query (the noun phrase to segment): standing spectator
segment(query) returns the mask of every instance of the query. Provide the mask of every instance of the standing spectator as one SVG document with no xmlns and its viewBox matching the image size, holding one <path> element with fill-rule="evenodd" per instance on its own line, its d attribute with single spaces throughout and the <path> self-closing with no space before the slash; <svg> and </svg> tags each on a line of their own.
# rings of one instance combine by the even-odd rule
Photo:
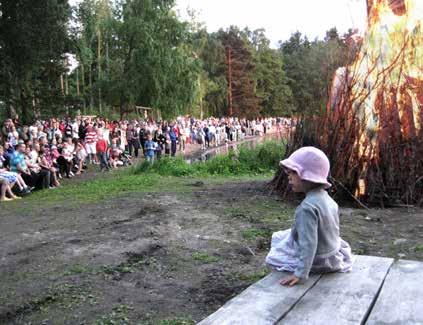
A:
<svg viewBox="0 0 423 325">
<path fill-rule="evenodd" d="M 154 158 L 157 145 L 157 143 L 152 140 L 152 135 L 149 133 L 147 137 L 147 141 L 145 143 L 145 154 L 146 160 L 152 164 L 154 163 Z"/>
<path fill-rule="evenodd" d="M 95 129 L 93 128 L 92 123 L 89 123 L 89 124 L 86 131 L 85 138 L 85 147 L 89 158 L 89 162 L 97 164 L 96 147 L 97 137 L 97 133 Z"/>
<path fill-rule="evenodd" d="M 96 149 L 99 161 L 100 161 L 100 171 L 108 171 L 109 169 L 107 159 L 107 152 L 108 146 L 106 140 L 104 139 L 102 133 L 101 135 L 100 133 L 99 138 L 96 144 Z"/>
<path fill-rule="evenodd" d="M 185 128 L 183 125 L 180 125 L 179 130 L 179 151 L 183 151 L 181 152 L 185 153 L 186 144 L 187 136 Z"/>
<path fill-rule="evenodd" d="M 142 126 L 141 124 L 141 127 L 139 131 L 139 135 L 140 147 L 142 148 L 143 152 L 144 156 L 145 155 L 145 151 L 144 151 L 146 139 L 147 135 L 146 134 L 145 125 L 144 122 Z"/>
<path fill-rule="evenodd" d="M 177 136 L 173 127 L 171 127 L 169 132 L 169 136 L 171 143 L 171 156 L 174 157 L 176 153 L 177 143 Z"/>
<path fill-rule="evenodd" d="M 138 158 L 138 153 L 140 146 L 139 135 L 136 130 L 132 124 L 129 124 L 126 132 L 126 136 L 128 144 L 128 151 L 130 156 L 132 156 L 132 152 L 134 151 L 134 156 Z"/>
<path fill-rule="evenodd" d="M 13 123 L 11 119 L 6 119 L 2 128 L 2 134 L 5 140 L 6 139 L 8 138 L 9 131 L 10 133 L 12 130 Z"/>
<path fill-rule="evenodd" d="M 157 143 L 156 154 L 158 159 L 160 159 L 162 154 L 163 149 L 165 146 L 166 142 L 166 138 L 164 134 L 163 133 L 161 128 L 158 128 L 155 133 L 154 141 Z"/>
</svg>

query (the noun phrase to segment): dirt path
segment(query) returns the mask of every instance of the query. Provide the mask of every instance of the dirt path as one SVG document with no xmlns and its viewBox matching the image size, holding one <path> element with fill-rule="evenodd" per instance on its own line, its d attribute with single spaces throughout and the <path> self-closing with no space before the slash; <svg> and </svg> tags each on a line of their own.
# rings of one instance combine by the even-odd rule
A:
<svg viewBox="0 0 423 325">
<path fill-rule="evenodd" d="M 30 212 L 16 212 L 6 208 L 0 211 L 0 271 L 1 275 L 0 306 L 0 324 L 113 324 L 182 324 L 190 324 L 203 318 L 246 287 L 267 273 L 263 261 L 268 249 L 271 232 L 290 227 L 294 205 L 264 193 L 265 182 L 230 182 L 220 185 L 187 179 L 185 185 L 189 190 L 149 194 L 134 193 L 95 204 L 74 205 L 64 202 L 45 210 L 42 203 L 32 205 Z M 342 209 L 342 236 L 350 242 L 355 253 L 423 260 L 423 213 L 421 209 L 373 210 L 369 212 L 351 209 Z"/>
</svg>

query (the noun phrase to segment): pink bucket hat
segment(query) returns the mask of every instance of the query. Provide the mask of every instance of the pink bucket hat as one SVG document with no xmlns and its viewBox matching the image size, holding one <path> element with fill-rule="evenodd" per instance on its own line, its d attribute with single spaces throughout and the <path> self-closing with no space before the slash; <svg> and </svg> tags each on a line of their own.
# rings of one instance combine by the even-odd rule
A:
<svg viewBox="0 0 423 325">
<path fill-rule="evenodd" d="M 328 189 L 331 185 L 327 180 L 328 174 L 329 176 L 330 164 L 329 160 L 324 152 L 314 147 L 303 147 L 297 150 L 289 156 L 289 158 L 280 161 L 280 166 L 296 171 L 301 180 L 309 181 L 314 183 L 323 184 Z"/>
</svg>

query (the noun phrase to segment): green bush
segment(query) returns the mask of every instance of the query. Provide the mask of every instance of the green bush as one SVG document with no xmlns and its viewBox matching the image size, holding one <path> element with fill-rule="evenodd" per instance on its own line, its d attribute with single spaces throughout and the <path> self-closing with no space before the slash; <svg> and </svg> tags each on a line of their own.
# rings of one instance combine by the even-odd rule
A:
<svg viewBox="0 0 423 325">
<path fill-rule="evenodd" d="M 176 158 L 168 157 L 163 157 L 152 164 L 146 161 L 143 162 L 134 167 L 133 172 L 134 174 L 138 174 L 143 173 L 150 171 L 157 173 L 164 176 L 178 176 L 176 177 L 192 175 L 196 172 L 194 165 L 189 164 L 180 157 Z"/>
<path fill-rule="evenodd" d="M 232 151 L 225 155 L 217 155 L 211 159 L 204 162 L 198 162 L 191 164 L 187 163 L 182 157 L 175 158 L 169 157 L 164 157 L 152 164 L 144 162 L 134 167 L 131 171 L 132 174 L 137 174 L 149 172 L 153 172 L 165 176 L 201 176 L 222 175 L 226 176 L 235 175 L 245 175 L 252 174 L 269 173 L 277 169 L 280 160 L 284 154 L 284 142 L 268 141 L 253 148 L 249 148 L 245 145 L 241 145 L 238 151 Z"/>
</svg>

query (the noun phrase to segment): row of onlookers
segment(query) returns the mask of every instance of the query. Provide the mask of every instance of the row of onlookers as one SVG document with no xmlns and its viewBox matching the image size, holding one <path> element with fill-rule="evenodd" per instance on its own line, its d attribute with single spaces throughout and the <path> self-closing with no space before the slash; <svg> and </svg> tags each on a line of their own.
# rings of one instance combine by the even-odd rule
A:
<svg viewBox="0 0 423 325">
<path fill-rule="evenodd" d="M 163 155 L 175 156 L 178 150 L 183 153 L 193 144 L 197 144 L 196 148 L 201 149 L 243 139 L 247 136 L 263 135 L 271 131 L 281 132 L 291 125 L 291 120 L 278 118 L 251 120 L 232 118 L 209 118 L 201 121 L 188 117 L 179 117 L 172 122 L 162 121 L 158 122 L 150 120 L 110 121 L 102 118 L 78 117 L 74 119 L 67 118 L 60 120 L 54 118 L 43 121 L 37 121 L 30 125 L 22 125 L 18 118 L 5 120 L 1 130 L 0 141 L 0 175 L 1 193 L 0 200 L 4 201 L 16 199 L 34 189 L 53 188 L 60 186 L 60 180 L 64 177 L 70 178 L 83 173 L 88 164 L 99 164 L 101 172 L 133 163 L 132 158 L 138 158 L 141 152 L 146 159 L 152 162 Z"/>
</svg>

